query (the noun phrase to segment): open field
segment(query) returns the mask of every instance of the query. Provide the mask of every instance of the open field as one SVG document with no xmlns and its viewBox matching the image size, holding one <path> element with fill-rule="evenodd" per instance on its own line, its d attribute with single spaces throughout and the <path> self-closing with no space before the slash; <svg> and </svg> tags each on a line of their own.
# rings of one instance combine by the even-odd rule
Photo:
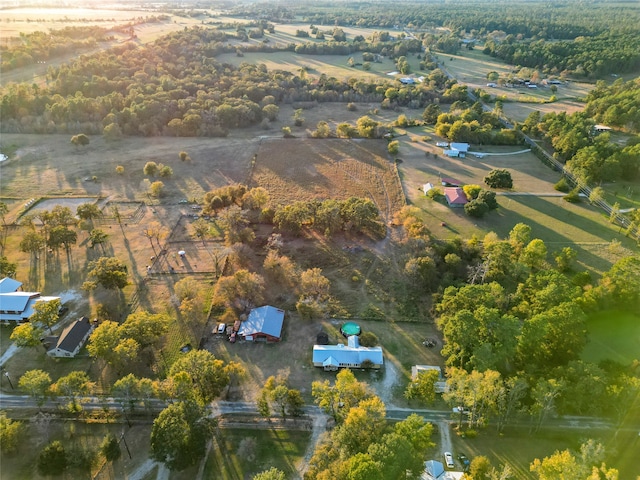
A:
<svg viewBox="0 0 640 480">
<path fill-rule="evenodd" d="M 620 479 L 635 479 L 639 472 L 635 453 L 638 447 L 637 432 L 631 431 L 604 432 L 579 430 L 575 431 L 558 431 L 551 429 L 542 429 L 536 434 L 530 434 L 527 427 L 506 429 L 504 434 L 497 434 L 491 429 L 482 430 L 476 439 L 464 439 L 452 434 L 454 446 L 454 458 L 459 453 L 465 453 L 470 460 L 479 455 L 486 455 L 494 466 L 507 463 L 512 467 L 515 479 L 526 480 L 533 478 L 528 467 L 535 458 L 541 459 L 551 455 L 556 451 L 570 450 L 577 451 L 582 443 L 591 438 L 604 444 L 608 453 L 607 464 L 618 469 L 620 473 Z"/>
<path fill-rule="evenodd" d="M 282 139 L 263 142 L 258 153 L 258 161 L 252 176 L 252 182 L 267 189 L 276 204 L 286 204 L 296 200 L 325 199 L 332 198 L 344 200 L 352 196 L 367 198 L 371 198 L 378 207 L 383 217 L 388 218 L 404 205 L 404 200 L 394 165 L 388 157 L 385 141 L 350 140 L 339 139 L 315 140 L 299 140 Z"/>
<path fill-rule="evenodd" d="M 275 430 L 232 429 L 234 430 L 223 430 L 221 435 L 214 439 L 214 448 L 209 456 L 204 469 L 204 478 L 214 478 L 222 480 L 231 480 L 252 478 L 256 474 L 274 466 L 285 473 L 285 478 L 295 478 L 296 470 L 304 455 L 310 436 L 310 432 L 291 430 Z M 246 454 L 239 450 L 241 442 L 250 438 L 254 439 L 256 447 L 253 456 L 256 458 L 252 461 L 247 461 Z"/>
<path fill-rule="evenodd" d="M 589 340 L 582 355 L 585 360 L 596 363 L 606 359 L 610 359 L 625 365 L 629 364 L 635 360 L 640 360 L 640 322 L 638 316 L 628 312 L 608 311 L 603 311 L 591 315 L 586 322 L 589 332 Z"/>
<path fill-rule="evenodd" d="M 344 80 L 354 77 L 364 80 L 371 81 L 378 79 L 393 79 L 385 73 L 395 70 L 395 63 L 387 58 L 378 63 L 371 62 L 371 68 L 368 72 L 359 67 L 350 67 L 347 62 L 350 56 L 357 62 L 362 63 L 362 54 L 358 52 L 351 55 L 308 55 L 285 52 L 266 53 L 260 52 L 245 52 L 241 58 L 234 54 L 222 54 L 216 57 L 218 61 L 238 66 L 244 62 L 255 64 L 263 64 L 270 70 L 284 70 L 298 75 L 301 68 L 305 68 L 308 77 L 317 78 L 322 74 Z M 419 62 L 414 56 L 412 59 L 416 70 Z"/>
<path fill-rule="evenodd" d="M 593 84 L 572 81 L 558 86 L 558 90 L 555 94 L 558 100 L 552 103 L 547 103 L 553 94 L 550 89 L 542 86 L 536 89 L 499 87 L 491 88 L 486 86 L 488 81 L 486 77 L 489 72 L 495 71 L 504 76 L 512 72 L 514 67 L 503 62 L 499 59 L 483 54 L 481 47 L 476 47 L 471 51 L 463 49 L 456 55 L 437 53 L 438 62 L 461 83 L 467 84 L 470 89 L 481 88 L 494 96 L 504 96 L 507 100 L 502 107 L 506 116 L 516 121 L 524 121 L 532 111 L 537 110 L 543 113 L 564 111 L 571 113 L 582 110 L 585 105 L 579 101 L 595 86 Z"/>
<path fill-rule="evenodd" d="M 515 224 L 522 222 L 532 227 L 532 237 L 544 240 L 551 252 L 570 246 L 578 251 L 578 262 L 586 269 L 600 273 L 609 269 L 614 262 L 634 250 L 634 243 L 622 235 L 618 226 L 612 225 L 599 209 L 590 206 L 586 200 L 578 204 L 571 204 L 563 200 L 552 186 L 560 179 L 559 174 L 546 166 L 531 152 L 505 156 L 487 156 L 481 159 L 470 155 L 465 158 L 450 158 L 443 155 L 441 148 L 435 146 L 436 141 L 442 140 L 427 129 L 410 129 L 408 136 L 399 137 L 401 141 L 399 170 L 408 202 L 424 209 L 425 221 L 436 237 L 452 237 L 456 235 L 468 238 L 475 234 L 482 236 L 492 230 L 504 239 Z M 494 168 L 505 168 L 511 172 L 515 187 L 505 195 L 498 191 L 499 209 L 478 220 L 466 216 L 463 209 L 451 209 L 443 202 L 436 202 L 426 198 L 421 189 L 423 184 L 428 182 L 439 185 L 440 176 L 454 177 L 465 184 L 476 184 L 484 186 L 483 177 Z M 520 146 L 507 147 L 495 146 L 472 146 L 472 150 L 500 153 L 522 150 Z M 608 248 L 613 239 L 621 241 L 621 248 Z M 533 195 L 507 195 L 512 192 Z M 428 142 L 420 141 L 426 135 Z"/>
<path fill-rule="evenodd" d="M 125 478 L 148 458 L 149 446 L 150 425 L 133 425 L 130 429 L 126 425 L 116 424 L 108 424 L 84 423 L 71 420 L 54 421 L 44 425 L 40 428 L 33 424 L 29 425 L 27 420 L 27 428 L 17 453 L 8 455 L 3 453 L 0 473 L 3 480 L 36 480 L 48 478 L 39 475 L 36 470 L 33 452 L 39 452 L 49 441 L 59 440 L 67 451 L 82 448 L 98 449 L 103 438 L 109 431 L 119 438 L 122 433 L 126 431 L 126 441 L 130 448 L 132 458 L 130 459 L 123 444 L 121 444 L 122 455 L 119 460 L 105 466 L 104 459 L 94 467 L 90 475 L 77 469 L 69 469 L 57 478 L 64 480 L 75 480 L 81 478 L 95 478 L 101 480 L 107 480 L 119 478 Z"/>
</svg>

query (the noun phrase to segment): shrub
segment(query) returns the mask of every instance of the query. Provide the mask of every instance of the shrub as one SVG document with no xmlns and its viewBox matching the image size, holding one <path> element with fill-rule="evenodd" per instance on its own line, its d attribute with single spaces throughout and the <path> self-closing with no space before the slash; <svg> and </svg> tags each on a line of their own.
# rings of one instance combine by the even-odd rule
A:
<svg viewBox="0 0 640 480">
<path fill-rule="evenodd" d="M 493 210 L 499 207 L 498 205 L 495 192 L 483 190 L 478 193 L 477 200 L 484 203 L 488 206 L 489 210 Z"/>
<path fill-rule="evenodd" d="M 463 186 L 463 190 L 468 200 L 474 200 L 479 197 L 478 196 L 482 190 L 482 189 L 479 185 L 469 184 L 470 185 L 465 185 Z"/>
<path fill-rule="evenodd" d="M 570 203 L 578 203 L 582 200 L 579 194 L 580 192 L 578 187 L 576 187 L 563 197 L 564 200 Z"/>
<path fill-rule="evenodd" d="M 440 198 L 444 197 L 443 191 L 439 188 L 438 187 L 434 187 L 427 192 L 426 196 L 431 199 L 433 200 L 437 200 Z"/>
<path fill-rule="evenodd" d="M 487 204 L 483 202 L 476 199 L 468 203 L 464 207 L 465 213 L 469 216 L 477 218 L 483 217 L 489 210 L 489 208 Z"/>
<path fill-rule="evenodd" d="M 566 178 L 564 176 L 560 178 L 560 179 L 554 186 L 555 190 L 560 192 L 567 193 L 571 190 L 569 183 Z"/>
<path fill-rule="evenodd" d="M 125 170 L 124 167 L 125 166 L 119 165 L 116 168 L 116 173 L 121 174 L 123 174 Z"/>
<path fill-rule="evenodd" d="M 388 150 L 389 154 L 394 155 L 398 153 L 399 149 L 399 142 L 396 140 L 392 141 L 388 144 Z"/>
<path fill-rule="evenodd" d="M 347 105 L 347 110 L 350 111 L 356 111 L 357 109 L 357 107 L 355 103 L 351 102 L 350 101 Z"/>
</svg>

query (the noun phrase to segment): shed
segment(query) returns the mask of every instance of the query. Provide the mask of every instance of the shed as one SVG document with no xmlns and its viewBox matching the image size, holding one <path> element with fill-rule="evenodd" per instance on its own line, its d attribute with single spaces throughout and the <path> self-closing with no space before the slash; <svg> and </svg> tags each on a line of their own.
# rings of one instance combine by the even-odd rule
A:
<svg viewBox="0 0 640 480">
<path fill-rule="evenodd" d="M 464 183 L 454 178 L 450 177 L 441 177 L 441 182 L 442 186 L 448 187 L 452 186 L 457 187 L 462 186 Z"/>
<path fill-rule="evenodd" d="M 256 341 L 277 342 L 281 340 L 281 335 L 285 311 L 271 306 L 262 306 L 251 311 L 247 320 L 243 322 L 238 333 L 243 338 L 248 341 Z"/>
<path fill-rule="evenodd" d="M 93 323 L 89 321 L 86 317 L 82 318 L 74 322 L 63 330 L 60 336 L 56 338 L 56 341 L 47 352 L 47 355 L 54 357 L 75 357 L 87 340 L 93 329 Z"/>
<path fill-rule="evenodd" d="M 434 188 L 434 185 L 430 183 L 427 183 L 423 185 L 422 189 L 425 195 L 432 189 Z"/>
<path fill-rule="evenodd" d="M 450 207 L 463 207 L 468 201 L 466 196 L 462 188 L 458 187 L 448 187 L 444 189 L 444 194 L 447 202 Z"/>
</svg>

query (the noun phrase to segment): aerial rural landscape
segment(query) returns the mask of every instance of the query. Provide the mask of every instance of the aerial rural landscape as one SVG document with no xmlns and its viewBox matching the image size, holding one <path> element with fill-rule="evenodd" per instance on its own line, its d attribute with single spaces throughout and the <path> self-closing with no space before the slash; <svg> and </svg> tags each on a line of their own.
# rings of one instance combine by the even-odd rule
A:
<svg viewBox="0 0 640 480">
<path fill-rule="evenodd" d="M 640 58 L 640 5 L 637 1 L 519 0 L 299 1 L 262 0 L 115 3 L 7 0 L 0 9 L 0 479 L 445 480 L 640 480 Z"/>
</svg>

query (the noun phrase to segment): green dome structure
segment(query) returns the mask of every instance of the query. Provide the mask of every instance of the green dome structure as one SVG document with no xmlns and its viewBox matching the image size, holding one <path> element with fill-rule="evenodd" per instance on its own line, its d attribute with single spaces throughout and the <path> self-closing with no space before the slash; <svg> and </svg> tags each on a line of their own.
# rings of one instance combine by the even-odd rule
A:
<svg viewBox="0 0 640 480">
<path fill-rule="evenodd" d="M 343 324 L 341 328 L 341 332 L 343 336 L 348 337 L 354 335 L 359 336 L 361 332 L 361 328 L 357 323 L 351 322 L 347 322 Z"/>
</svg>

